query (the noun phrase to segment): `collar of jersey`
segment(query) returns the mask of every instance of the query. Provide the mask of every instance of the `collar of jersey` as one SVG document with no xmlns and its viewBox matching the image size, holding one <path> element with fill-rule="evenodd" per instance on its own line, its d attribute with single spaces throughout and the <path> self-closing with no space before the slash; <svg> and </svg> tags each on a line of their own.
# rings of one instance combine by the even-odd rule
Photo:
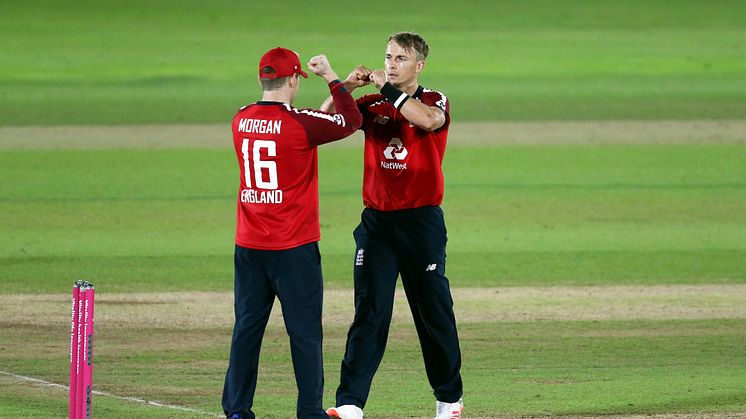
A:
<svg viewBox="0 0 746 419">
<path fill-rule="evenodd" d="M 422 94 L 424 90 L 424 88 L 420 85 L 418 85 L 418 87 L 416 91 L 412 96 L 413 98 L 418 99 Z"/>
</svg>

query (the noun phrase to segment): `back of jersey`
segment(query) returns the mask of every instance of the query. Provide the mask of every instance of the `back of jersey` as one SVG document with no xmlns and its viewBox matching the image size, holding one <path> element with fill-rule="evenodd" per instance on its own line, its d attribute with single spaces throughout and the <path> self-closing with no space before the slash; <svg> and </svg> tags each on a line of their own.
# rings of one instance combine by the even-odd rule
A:
<svg viewBox="0 0 746 419">
<path fill-rule="evenodd" d="M 243 247 L 267 250 L 282 250 L 319 240 L 317 148 L 310 143 L 306 130 L 294 116 L 291 106 L 276 102 L 258 102 L 241 109 L 234 118 L 232 126 L 234 146 L 240 169 L 240 185 L 238 197 L 236 244 Z"/>
</svg>

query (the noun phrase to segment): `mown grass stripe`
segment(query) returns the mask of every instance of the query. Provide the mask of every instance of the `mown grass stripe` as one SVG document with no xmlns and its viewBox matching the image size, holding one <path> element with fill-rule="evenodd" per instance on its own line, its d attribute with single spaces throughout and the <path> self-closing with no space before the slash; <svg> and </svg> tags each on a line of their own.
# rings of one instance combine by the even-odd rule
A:
<svg viewBox="0 0 746 419">
<path fill-rule="evenodd" d="M 121 396 L 101 391 L 93 390 L 92 393 L 97 396 L 101 396 L 151 406 L 168 409 L 200 414 L 208 416 L 223 417 L 222 415 L 188 407 L 173 405 L 152 400 L 148 400 L 135 397 Z M 35 378 L 0 370 L 1 374 L 16 380 L 31 383 L 35 385 L 68 391 L 70 386 L 50 382 Z"/>
</svg>

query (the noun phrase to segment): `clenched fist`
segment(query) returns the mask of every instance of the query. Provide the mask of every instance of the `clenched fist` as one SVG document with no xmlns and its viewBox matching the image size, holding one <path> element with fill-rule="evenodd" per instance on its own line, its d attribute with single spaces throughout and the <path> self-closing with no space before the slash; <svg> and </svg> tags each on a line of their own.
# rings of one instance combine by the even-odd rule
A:
<svg viewBox="0 0 746 419">
<path fill-rule="evenodd" d="M 328 82 L 338 79 L 337 75 L 332 68 L 327 58 L 324 54 L 320 54 L 311 58 L 307 65 L 308 69 L 314 74 L 323 78 Z"/>
<path fill-rule="evenodd" d="M 371 83 L 371 81 L 369 77 L 372 71 L 363 65 L 359 65 L 351 72 L 345 81 L 345 86 L 348 91 L 352 92 L 356 88 L 365 86 Z"/>
<path fill-rule="evenodd" d="M 376 88 L 380 90 L 383 85 L 387 82 L 387 77 L 384 71 L 382 70 L 375 70 L 370 73 L 369 77 L 371 81 L 375 84 Z"/>
</svg>

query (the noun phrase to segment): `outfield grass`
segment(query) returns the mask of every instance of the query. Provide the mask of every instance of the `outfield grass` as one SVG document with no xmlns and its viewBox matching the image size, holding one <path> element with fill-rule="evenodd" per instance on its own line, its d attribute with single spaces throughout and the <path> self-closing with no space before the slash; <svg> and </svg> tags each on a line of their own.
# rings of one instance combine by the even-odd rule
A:
<svg viewBox="0 0 746 419">
<path fill-rule="evenodd" d="M 444 205 L 449 229 L 448 272 L 454 290 L 462 344 L 468 415 L 474 417 L 537 415 L 694 413 L 712 416 L 746 413 L 746 400 L 738 389 L 746 386 L 746 330 L 742 284 L 746 284 L 746 194 L 745 149 L 738 144 L 469 146 L 456 144 L 449 147 L 445 166 L 447 193 Z M 62 384 L 67 381 L 67 300 L 72 281 L 83 277 L 95 281 L 98 290 L 95 383 L 97 391 L 188 407 L 204 413 L 182 412 L 98 395 L 93 408 L 99 417 L 205 417 L 217 412 L 230 339 L 231 263 L 236 165 L 230 149 L 112 149 L 1 150 L 0 177 L 0 282 L 4 290 L 0 313 L 0 370 Z M 360 153 L 357 148 L 326 147 L 319 153 L 323 263 L 327 290 L 343 293 L 327 299 L 325 319 L 326 405 L 332 404 L 351 309 L 351 231 L 360 212 Z M 422 417 L 431 413 L 432 404 L 412 325 L 400 299 L 387 353 L 372 390 L 367 417 Z M 265 340 L 255 409 L 264 417 L 292 417 L 294 410 L 294 384 L 286 336 L 280 318 L 274 318 Z M 0 417 L 61 416 L 66 407 L 66 392 L 2 375 L 0 383 Z M 659 284 L 702 284 L 701 292 L 680 293 Z M 530 287 L 516 300 L 503 290 L 510 286 L 551 287 L 539 292 Z M 205 311 L 197 291 L 223 291 Z M 593 287 L 562 295 L 559 285 Z M 637 285 L 632 293 L 604 286 Z M 479 299 L 459 295 L 474 286 L 475 293 Z M 742 286 L 731 291 L 722 284 Z"/>
<path fill-rule="evenodd" d="M 217 415 L 231 332 L 232 257 L 237 179 L 236 159 L 222 131 L 238 107 L 257 98 L 256 63 L 261 53 L 280 44 L 300 51 L 303 63 L 315 53 L 327 53 L 341 77 L 357 64 L 380 66 L 387 34 L 412 29 L 428 38 L 432 52 L 420 83 L 447 92 L 454 125 L 477 120 L 450 140 L 445 163 L 448 266 L 461 338 L 467 417 L 663 414 L 712 419 L 746 416 L 746 144 L 742 128 L 746 112 L 746 4 L 741 1 L 657 1 L 527 0 L 452 2 L 441 0 L 344 5 L 326 0 L 320 2 L 76 1 L 41 0 L 3 4 L 0 16 L 0 304 L 0 417 L 64 417 L 68 405 L 65 389 L 22 378 L 26 376 L 62 386 L 68 381 L 69 295 L 73 280 L 90 279 L 97 285 L 95 390 L 95 417 L 209 417 Z M 351 315 L 352 230 L 359 220 L 362 152 L 356 147 L 322 146 L 319 158 L 323 270 L 325 278 L 325 405 L 331 405 Z M 373 386 L 365 417 L 431 417 L 433 405 L 411 319 L 399 294 L 387 353 Z M 295 388 L 286 334 L 276 314 L 265 335 L 255 409 L 260 417 L 281 418 L 294 416 Z M 296 100 L 298 106 L 317 106 L 329 92 L 311 75 Z M 153 400 L 197 410 L 179 411 L 115 397 Z"/>
<path fill-rule="evenodd" d="M 455 300 L 463 351 L 466 399 L 469 417 L 490 417 L 511 415 L 580 415 L 709 412 L 744 412 L 746 399 L 740 390 L 746 385 L 746 343 L 743 287 L 730 297 L 714 292 L 718 287 L 701 287 L 695 295 L 675 287 L 639 296 L 646 306 L 624 321 L 629 302 L 609 302 L 621 312 L 594 311 L 582 307 L 595 301 L 595 296 L 576 296 L 572 306 L 549 296 L 542 305 L 548 315 L 563 313 L 572 316 L 566 320 L 540 320 L 508 321 L 480 316 L 482 304 L 499 311 L 495 300 L 517 306 L 533 305 L 535 297 L 530 291 L 505 299 L 484 298 L 484 292 Z M 97 307 L 98 325 L 97 334 L 96 389 L 104 392 L 194 408 L 207 412 L 219 412 L 219 401 L 230 335 L 228 294 L 187 296 L 164 293 L 147 295 L 101 294 Z M 374 383 L 366 417 L 423 417 L 430 413 L 433 403 L 422 366 L 413 324 L 400 294 L 388 350 Z M 9 344 L 5 344 L 0 360 L 27 375 L 64 383 L 66 370 L 64 313 L 68 305 L 63 295 L 45 296 L 41 299 L 26 295 L 3 300 L 5 322 L 24 315 L 6 304 L 16 301 L 34 309 L 44 308 L 51 316 L 30 315 L 37 323 L 8 331 Z M 274 316 L 265 336 L 255 410 L 263 417 L 293 417 L 295 389 L 286 335 L 279 316 Z M 326 404 L 331 404 L 344 347 L 351 295 L 346 291 L 327 298 L 325 328 Z M 37 385 L 12 385 L 0 376 L 2 416 L 34 416 L 40 411 L 56 414 L 65 410 L 66 394 L 59 389 L 40 391 Z M 98 396 L 94 410 L 99 417 L 207 417 Z M 707 304 L 714 310 L 701 318 L 658 320 L 662 301 L 677 302 L 683 306 Z M 613 300 L 616 290 L 593 287 L 598 292 Z M 200 322 L 190 318 L 189 312 L 203 316 Z M 588 314 L 596 316 L 592 322 L 581 318 Z M 646 286 L 631 290 L 645 293 Z M 465 302 L 478 302 L 475 308 Z"/>
<path fill-rule="evenodd" d="M 219 1 L 154 2 L 141 0 L 124 2 L 84 0 L 71 3 L 46 0 L 5 4 L 0 19 L 3 53 L 0 59 L 0 125 L 107 124 L 224 122 L 243 104 L 253 100 L 259 91 L 254 78 L 259 55 L 279 44 L 298 50 L 304 62 L 317 53 L 327 53 L 342 78 L 358 63 L 381 67 L 387 34 L 402 30 L 420 31 L 430 42 L 432 54 L 420 81 L 425 85 L 445 91 L 451 99 L 453 117 L 459 120 L 660 119 L 745 118 L 746 112 L 746 3 L 740 1 L 635 1 L 617 2 L 582 0 L 565 1 L 531 0 L 449 2 L 445 0 L 382 1 L 374 7 L 346 6 L 331 1 L 266 3 Z M 317 106 L 328 93 L 317 80 L 305 82 L 297 101 L 300 106 Z"/>
<path fill-rule="evenodd" d="M 461 327 L 462 341 L 470 343 L 464 347 L 464 373 L 470 416 L 491 416 L 497 414 L 601 414 L 720 411 L 741 411 L 746 401 L 739 389 L 745 385 L 743 322 L 710 322 L 592 323 L 486 324 Z M 97 389 L 159 400 L 216 413 L 225 364 L 225 341 L 230 331 L 195 330 L 185 333 L 164 329 L 152 331 L 136 345 L 128 336 L 136 330 L 123 329 L 118 336 L 101 335 L 97 341 L 102 353 L 97 357 Z M 394 327 L 387 356 L 375 382 L 367 415 L 374 417 L 389 417 L 392 410 L 399 412 L 396 416 L 421 416 L 431 410 L 432 402 L 411 329 Z M 291 417 L 294 411 L 294 387 L 285 332 L 274 328 L 266 337 L 256 408 L 265 417 Z M 134 415 L 141 417 L 170 414 L 167 410 L 137 408 L 135 404 L 100 397 L 96 399 L 96 413 L 103 417 Z M 325 346 L 327 376 L 332 377 L 326 398 L 328 405 L 333 402 L 333 385 L 336 379 L 344 346 L 344 329 L 327 329 L 334 342 Z M 28 388 L 17 387 L 4 395 L 4 414 L 33 414 L 37 406 L 25 404 Z M 65 411 L 65 393 L 59 392 L 33 397 L 46 405 L 46 411 Z M 48 368 L 31 367 L 38 359 L 30 362 L 16 362 L 14 367 L 38 376 L 49 376 Z M 182 341 L 189 340 L 189 349 L 163 349 L 153 343 L 162 340 Z M 40 330 L 26 342 L 30 345 L 39 345 L 47 341 L 52 330 Z M 641 336 L 612 337 L 615 330 L 625 330 L 635 329 Z M 64 367 L 64 355 L 48 360 L 59 367 Z M 661 329 L 676 330 L 674 336 L 650 336 L 662 333 Z M 201 339 L 209 339 L 206 345 L 194 345 Z M 105 348 L 121 347 L 115 354 Z M 57 381 L 64 382 L 64 374 L 57 374 Z M 591 332 L 602 336 L 587 337 Z"/>
<path fill-rule="evenodd" d="M 701 298 L 654 290 L 659 284 L 701 284 L 706 287 L 746 283 L 746 194 L 745 149 L 739 145 L 580 145 L 544 146 L 451 146 L 446 160 L 447 194 L 444 205 L 450 234 L 448 272 L 455 290 L 460 325 L 469 416 L 745 412 L 746 400 L 738 389 L 744 387 L 746 337 L 740 287 L 729 300 L 704 288 Z M 28 302 L 2 303 L 0 328 L 5 339 L 0 348 L 0 369 L 57 383 L 66 383 L 66 300 L 73 279 L 93 279 L 98 287 L 96 390 L 122 396 L 150 399 L 207 412 L 219 412 L 218 402 L 230 338 L 230 293 L 218 299 L 217 307 L 203 313 L 193 298 L 143 302 L 131 294 L 230 290 L 235 174 L 234 155 L 227 149 L 173 149 L 157 150 L 1 150 L 0 208 L 4 216 L 0 231 L 0 280 L 6 292 Z M 327 289 L 350 293 L 352 231 L 360 210 L 360 154 L 357 148 L 323 148 L 320 158 L 322 249 Z M 406 314 L 395 319 L 388 351 L 373 388 L 367 417 L 423 416 L 433 408 L 412 326 Z M 265 341 L 256 409 L 264 417 L 291 417 L 294 411 L 294 386 L 283 323 L 275 318 Z M 0 376 L 0 417 L 17 417 L 64 412 L 66 393 Z M 331 405 L 351 309 L 351 296 L 328 302 L 325 319 L 326 403 Z M 473 287 L 491 287 L 486 295 L 511 286 L 602 286 L 625 284 L 642 286 L 631 295 L 611 290 L 604 301 L 590 289 L 587 297 L 560 296 L 559 290 L 539 295 L 529 289 L 523 300 L 459 299 L 459 291 Z M 181 412 L 100 396 L 96 397 L 96 415 L 107 417 L 205 417 L 205 413 Z M 604 304 L 617 304 L 610 312 Z"/>
<path fill-rule="evenodd" d="M 447 194 L 444 205 L 450 235 L 448 273 L 458 287 L 563 284 L 685 283 L 742 282 L 746 280 L 746 208 L 745 148 L 739 145 L 643 146 L 583 146 L 543 147 L 450 147 L 445 165 Z M 93 150 L 7 151 L 0 153 L 2 172 L 0 183 L 0 208 L 5 217 L 0 229 L 1 282 L 33 282 L 39 292 L 66 292 L 75 278 L 95 278 L 97 284 L 115 292 L 141 287 L 164 290 L 230 289 L 235 202 L 236 164 L 230 150 L 171 150 Z M 351 234 L 360 214 L 361 155 L 355 148 L 329 148 L 321 151 L 320 194 L 325 278 L 329 287 L 350 287 L 353 243 Z"/>
</svg>

